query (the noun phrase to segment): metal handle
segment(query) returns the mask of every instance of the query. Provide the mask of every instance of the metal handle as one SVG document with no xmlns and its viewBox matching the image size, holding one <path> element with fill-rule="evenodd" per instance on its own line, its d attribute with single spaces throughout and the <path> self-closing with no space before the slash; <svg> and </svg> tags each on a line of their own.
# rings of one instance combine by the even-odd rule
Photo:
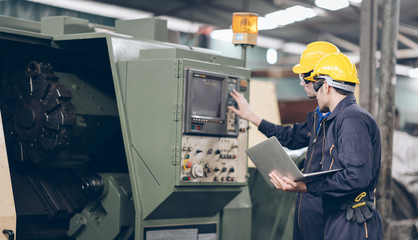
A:
<svg viewBox="0 0 418 240">
<path fill-rule="evenodd" d="M 15 240 L 15 235 L 13 230 L 11 230 L 3 229 L 2 233 L 8 236 L 8 240 Z"/>
</svg>

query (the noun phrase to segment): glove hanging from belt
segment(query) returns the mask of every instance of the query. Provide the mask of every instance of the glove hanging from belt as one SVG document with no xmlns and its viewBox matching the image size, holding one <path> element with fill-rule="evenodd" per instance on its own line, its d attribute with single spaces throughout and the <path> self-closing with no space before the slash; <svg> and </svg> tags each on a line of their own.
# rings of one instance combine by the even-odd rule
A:
<svg viewBox="0 0 418 240">
<path fill-rule="evenodd" d="M 346 210 L 346 219 L 352 222 L 356 222 L 355 221 L 359 224 L 361 224 L 372 218 L 374 214 L 374 211 L 376 208 L 372 202 L 364 200 L 365 195 L 366 197 L 366 192 L 363 192 L 357 196 L 354 200 L 348 200 L 341 204 L 340 207 L 341 210 Z"/>
</svg>

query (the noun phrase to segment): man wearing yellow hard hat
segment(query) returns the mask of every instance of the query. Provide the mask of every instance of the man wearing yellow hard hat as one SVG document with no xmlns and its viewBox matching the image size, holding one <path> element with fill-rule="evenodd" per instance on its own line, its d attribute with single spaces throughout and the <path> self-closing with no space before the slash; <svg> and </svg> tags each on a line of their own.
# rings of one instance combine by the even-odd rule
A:
<svg viewBox="0 0 418 240">
<path fill-rule="evenodd" d="M 322 169 L 321 160 L 323 145 L 325 138 L 325 130 L 321 124 L 329 114 L 320 112 L 319 108 L 307 114 L 306 122 L 293 124 L 293 127 L 276 125 L 261 118 L 252 111 L 248 103 L 242 95 L 235 91 L 231 93 L 237 103 L 239 108 L 229 107 L 242 118 L 250 121 L 257 126 L 260 131 L 268 137 L 274 136 L 280 141 L 282 145 L 290 149 L 299 149 L 308 146 L 303 168 L 303 173 L 308 173 L 320 171 Z M 323 239 L 323 231 L 318 231 L 318 229 L 324 229 L 323 213 L 322 206 L 322 198 L 313 195 L 309 193 L 298 193 L 296 197 L 296 201 L 293 236 L 295 240 L 310 240 Z M 328 42 L 318 41 L 308 44 L 301 56 L 299 63 L 293 67 L 293 71 L 299 75 L 300 80 L 300 84 L 310 98 L 315 98 L 315 92 L 313 88 L 314 79 L 306 79 L 312 72 L 320 59 L 331 53 L 340 53 L 339 49 L 334 45 Z"/>
<path fill-rule="evenodd" d="M 317 98 L 320 111 L 332 113 L 323 121 L 323 126 L 326 130 L 325 142 L 323 146 L 323 153 L 321 160 L 322 170 L 343 169 L 324 178 L 308 182 L 295 182 L 285 177 L 281 177 L 274 173 L 270 174 L 271 179 L 278 190 L 308 193 L 322 198 L 325 227 L 317 230 L 324 232 L 324 239 L 383 239 L 382 221 L 379 213 L 374 205 L 374 190 L 377 184 L 379 175 L 381 158 L 381 148 L 380 131 L 374 118 L 357 104 L 353 93 L 356 86 L 359 82 L 355 65 L 343 53 L 332 53 L 322 58 L 317 64 L 313 72 L 306 79 L 316 81 L 313 85 L 314 89 L 317 93 Z"/>
</svg>

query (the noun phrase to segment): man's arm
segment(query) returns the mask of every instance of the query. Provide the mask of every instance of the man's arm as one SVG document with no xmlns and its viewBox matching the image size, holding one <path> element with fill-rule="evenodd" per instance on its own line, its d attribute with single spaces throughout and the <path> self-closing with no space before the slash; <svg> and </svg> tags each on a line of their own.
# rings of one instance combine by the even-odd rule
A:
<svg viewBox="0 0 418 240">
<path fill-rule="evenodd" d="M 231 93 L 231 95 L 234 99 L 238 105 L 238 109 L 232 106 L 227 107 L 240 117 L 244 119 L 249 121 L 258 127 L 260 124 L 262 120 L 262 118 L 257 115 L 251 108 L 248 102 L 244 97 L 243 95 L 239 93 L 234 89 Z"/>
<path fill-rule="evenodd" d="M 309 142 L 308 135 L 310 131 L 310 126 L 308 126 L 307 122 L 301 123 L 297 123 L 292 126 L 283 126 L 274 124 L 264 120 L 255 113 L 251 108 L 249 104 L 243 95 L 234 90 L 231 92 L 231 96 L 234 98 L 238 105 L 238 110 L 234 107 L 230 106 L 229 109 L 236 113 L 240 117 L 251 122 L 258 127 L 258 130 L 268 137 L 275 136 L 280 142 L 284 146 L 290 149 L 299 149 L 308 146 Z M 313 122 L 313 118 L 308 118 Z M 312 113 L 307 114 L 311 116 L 312 116 Z"/>
</svg>

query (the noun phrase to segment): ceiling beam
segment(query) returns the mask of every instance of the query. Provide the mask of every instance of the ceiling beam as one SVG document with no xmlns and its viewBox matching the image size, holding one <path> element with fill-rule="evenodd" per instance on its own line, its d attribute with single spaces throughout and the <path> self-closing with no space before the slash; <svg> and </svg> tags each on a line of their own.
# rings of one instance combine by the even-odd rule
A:
<svg viewBox="0 0 418 240">
<path fill-rule="evenodd" d="M 398 31 L 401 33 L 409 35 L 416 37 L 418 37 L 418 28 L 416 27 L 403 24 L 400 24 L 398 28 Z"/>
<path fill-rule="evenodd" d="M 418 50 L 418 44 L 414 41 L 407 37 L 402 34 L 398 33 L 397 37 L 398 41 L 402 43 L 412 49 L 417 50 Z"/>
<path fill-rule="evenodd" d="M 326 34 L 321 34 L 319 35 L 324 37 L 323 38 L 333 43 L 338 46 L 342 47 L 352 52 L 358 53 L 360 52 L 360 48 L 359 46 L 348 41 L 331 34 L 325 33 Z"/>
</svg>

